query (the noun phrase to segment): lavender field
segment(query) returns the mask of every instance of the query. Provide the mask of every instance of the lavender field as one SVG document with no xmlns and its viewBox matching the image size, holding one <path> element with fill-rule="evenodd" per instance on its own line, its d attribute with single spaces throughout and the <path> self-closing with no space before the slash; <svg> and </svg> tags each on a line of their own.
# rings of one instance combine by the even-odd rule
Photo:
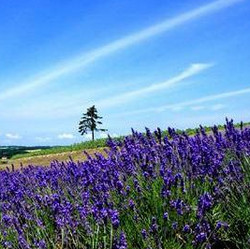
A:
<svg viewBox="0 0 250 249">
<path fill-rule="evenodd" d="M 236 129 L 233 125 L 233 121 L 227 121 L 224 133 L 219 132 L 217 127 L 213 127 L 213 133 L 207 135 L 202 127 L 198 130 L 196 135 L 177 134 L 174 129 L 168 129 L 168 136 L 163 137 L 160 128 L 153 132 L 147 129 L 145 134 L 133 131 L 131 135 L 126 137 L 122 143 L 109 139 L 107 155 L 98 154 L 94 157 L 88 156 L 88 160 L 75 162 L 71 160 L 64 162 L 53 161 L 50 167 L 34 166 L 18 169 L 8 169 L 0 172 L 0 238 L 1 248 L 60 248 L 113 249 L 138 248 L 147 249 L 164 248 L 168 249 L 189 248 L 250 248 L 250 128 L 242 128 Z"/>
</svg>

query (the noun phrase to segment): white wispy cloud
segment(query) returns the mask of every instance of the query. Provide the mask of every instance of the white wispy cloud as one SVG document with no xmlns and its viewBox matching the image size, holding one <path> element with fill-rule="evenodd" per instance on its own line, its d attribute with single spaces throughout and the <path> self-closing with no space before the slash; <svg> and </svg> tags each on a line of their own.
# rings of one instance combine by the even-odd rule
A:
<svg viewBox="0 0 250 249">
<path fill-rule="evenodd" d="M 159 83 L 155 83 L 149 86 L 132 91 L 120 94 L 113 97 L 107 98 L 96 102 L 96 105 L 105 108 L 122 104 L 137 98 L 151 94 L 154 92 L 158 92 L 173 87 L 177 84 L 211 67 L 212 65 L 213 64 L 203 63 L 195 63 L 197 64 L 193 64 L 182 72 L 164 82 Z"/>
<path fill-rule="evenodd" d="M 208 69 L 214 65 L 210 63 L 196 63 L 191 65 L 178 74 L 161 83 L 154 83 L 150 85 L 133 91 L 117 94 L 108 98 L 104 98 L 96 101 L 90 101 L 86 103 L 82 106 L 76 102 L 69 105 L 67 101 L 58 103 L 61 105 L 52 105 L 54 104 L 38 106 L 34 104 L 30 107 L 25 106 L 21 106 L 14 107 L 14 109 L 11 113 L 12 116 L 15 111 L 15 116 L 22 117 L 38 117 L 42 118 L 47 117 L 65 117 L 72 116 L 78 113 L 83 109 L 85 109 L 92 104 L 94 104 L 100 108 L 104 109 L 116 106 L 137 100 L 140 97 L 144 97 L 153 93 L 158 92 L 172 88 L 177 86 L 187 79 L 200 73 Z M 10 113 L 4 113 L 5 117 L 9 117 Z M 172 107 L 177 111 L 181 108 L 179 107 Z"/>
<path fill-rule="evenodd" d="M 9 139 L 21 139 L 21 136 L 19 134 L 7 133 L 4 135 Z"/>
<path fill-rule="evenodd" d="M 34 76 L 27 79 L 23 82 L 18 84 L 18 86 L 8 89 L 0 94 L 0 100 L 2 100 L 21 95 L 25 93 L 47 84 L 63 76 L 71 73 L 77 70 L 81 69 L 102 58 L 115 52 L 126 48 L 155 36 L 173 29 L 179 26 L 202 17 L 213 13 L 226 8 L 245 0 L 218 0 L 205 5 L 203 5 L 190 11 L 184 13 L 170 19 L 167 19 L 159 23 L 149 27 L 140 31 L 124 37 L 101 47 L 88 52 L 83 53 L 79 56 L 69 59 L 59 64 L 53 68 L 42 73 Z"/>
<path fill-rule="evenodd" d="M 184 108 L 181 106 L 175 106 L 171 108 L 171 111 L 176 112 L 178 112 L 182 110 Z"/>
<path fill-rule="evenodd" d="M 60 139 L 73 139 L 75 136 L 73 134 L 67 133 L 61 133 L 63 134 L 59 134 L 57 137 Z"/>
<path fill-rule="evenodd" d="M 223 104 L 212 104 L 214 105 L 202 106 L 203 105 L 191 106 L 190 108 L 191 110 L 196 111 L 205 110 L 203 109 L 208 110 L 217 111 L 225 108 L 226 106 Z"/>
<path fill-rule="evenodd" d="M 210 102 L 217 100 L 228 98 L 241 95 L 248 94 L 250 93 L 250 88 L 245 88 L 240 90 L 227 92 L 222 93 L 203 97 L 193 100 L 188 101 L 180 102 L 177 104 L 164 105 L 162 106 L 149 108 L 133 111 L 120 114 L 117 115 L 127 115 L 143 113 L 152 112 L 162 112 L 167 110 L 171 110 L 174 108 L 181 108 L 188 107 L 194 105 Z"/>
<path fill-rule="evenodd" d="M 205 106 L 197 105 L 199 106 L 191 106 L 190 109 L 194 111 L 197 111 L 205 109 Z"/>
<path fill-rule="evenodd" d="M 226 106 L 222 104 L 216 104 L 214 105 L 213 105 L 209 108 L 213 111 L 217 111 L 225 108 Z"/>
</svg>

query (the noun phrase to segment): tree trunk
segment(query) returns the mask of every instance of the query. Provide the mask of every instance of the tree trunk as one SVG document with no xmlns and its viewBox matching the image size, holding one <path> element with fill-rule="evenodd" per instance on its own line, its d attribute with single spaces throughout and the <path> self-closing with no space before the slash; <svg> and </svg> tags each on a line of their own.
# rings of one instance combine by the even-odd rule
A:
<svg viewBox="0 0 250 249">
<path fill-rule="evenodd" d="M 92 130 L 92 141 L 94 141 L 94 130 Z"/>
</svg>

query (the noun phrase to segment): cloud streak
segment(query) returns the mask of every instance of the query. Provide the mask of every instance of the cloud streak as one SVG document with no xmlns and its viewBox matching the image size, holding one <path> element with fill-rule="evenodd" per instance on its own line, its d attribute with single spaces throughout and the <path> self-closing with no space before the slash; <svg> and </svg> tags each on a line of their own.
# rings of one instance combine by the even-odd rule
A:
<svg viewBox="0 0 250 249">
<path fill-rule="evenodd" d="M 192 106 L 190 109 L 194 111 L 199 111 L 204 109 L 206 107 L 199 105 L 201 106 L 197 105 L 199 106 Z"/>
<path fill-rule="evenodd" d="M 222 104 L 216 104 L 214 105 L 213 105 L 209 108 L 213 111 L 217 111 L 225 108 L 226 106 Z"/>
<path fill-rule="evenodd" d="M 71 73 L 83 68 L 100 59 L 111 54 L 120 50 L 124 49 L 148 39 L 155 36 L 176 28 L 189 22 L 210 14 L 214 13 L 220 10 L 227 8 L 245 0 L 219 0 L 202 6 L 169 19 L 167 19 L 157 24 L 117 40 L 101 47 L 93 50 L 89 52 L 84 53 L 77 57 L 69 59 L 66 61 L 57 65 L 56 67 L 48 71 L 44 72 L 29 79 L 15 87 L 13 87 L 0 94 L 0 100 L 2 100 L 21 95 L 25 93 L 47 84 L 63 76 Z"/>
<path fill-rule="evenodd" d="M 250 88 L 246 88 L 241 90 L 226 92 L 222 93 L 213 95 L 211 95 L 199 98 L 194 100 L 181 102 L 177 104 L 168 105 L 164 105 L 159 107 L 148 108 L 130 112 L 127 112 L 120 115 L 129 115 L 142 113 L 153 112 L 163 112 L 167 110 L 174 110 L 180 108 L 188 107 L 194 105 L 210 102 L 227 98 L 233 97 L 250 93 Z"/>
<path fill-rule="evenodd" d="M 86 108 L 92 104 L 94 104 L 100 108 L 105 109 L 118 106 L 136 100 L 141 97 L 145 97 L 150 94 L 173 88 L 181 84 L 185 80 L 202 72 L 208 69 L 213 66 L 213 64 L 205 63 L 196 63 L 191 65 L 177 75 L 163 82 L 159 83 L 155 83 L 143 88 L 136 90 L 128 92 L 117 94 L 108 98 L 104 98 L 99 100 L 90 101 L 82 107 L 79 102 L 75 102 L 69 106 L 68 102 L 66 101 L 59 104 L 54 107 L 54 105 L 45 105 L 40 106 L 32 105 L 32 107 L 26 106 L 16 107 L 14 111 L 16 113 L 15 116 L 22 117 L 35 117 L 39 116 L 40 118 L 49 117 L 66 117 L 73 116 L 78 113 L 84 108 Z M 9 113 L 5 113 L 4 115 L 8 117 Z M 11 113 L 13 116 L 13 112 Z"/>
<path fill-rule="evenodd" d="M 17 134 L 8 133 L 4 135 L 9 139 L 21 139 L 21 136 Z"/>
<path fill-rule="evenodd" d="M 113 106 L 117 106 L 120 104 L 126 103 L 135 99 L 139 97 L 145 96 L 150 94 L 171 88 L 182 82 L 182 81 L 191 77 L 213 66 L 212 64 L 200 63 L 195 63 L 197 64 L 193 64 L 175 77 L 173 77 L 166 81 L 161 83 L 156 83 L 149 86 L 125 93 L 109 98 L 105 99 L 95 102 L 97 106 L 104 108 L 112 107 Z"/>
</svg>

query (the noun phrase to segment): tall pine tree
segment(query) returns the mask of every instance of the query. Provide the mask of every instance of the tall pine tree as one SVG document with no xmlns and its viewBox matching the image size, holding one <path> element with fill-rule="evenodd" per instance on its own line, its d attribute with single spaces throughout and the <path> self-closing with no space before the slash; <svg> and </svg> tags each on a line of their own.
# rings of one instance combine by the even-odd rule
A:
<svg viewBox="0 0 250 249">
<path fill-rule="evenodd" d="M 79 123 L 79 131 L 81 135 L 83 135 L 90 131 L 92 132 L 92 141 L 94 141 L 95 137 L 95 131 L 107 131 L 107 129 L 102 129 L 97 127 L 97 125 L 101 125 L 103 123 L 100 121 L 99 120 L 103 118 L 100 116 L 98 116 L 98 112 L 94 104 L 92 107 L 88 108 L 86 113 L 84 113 Z"/>
</svg>

